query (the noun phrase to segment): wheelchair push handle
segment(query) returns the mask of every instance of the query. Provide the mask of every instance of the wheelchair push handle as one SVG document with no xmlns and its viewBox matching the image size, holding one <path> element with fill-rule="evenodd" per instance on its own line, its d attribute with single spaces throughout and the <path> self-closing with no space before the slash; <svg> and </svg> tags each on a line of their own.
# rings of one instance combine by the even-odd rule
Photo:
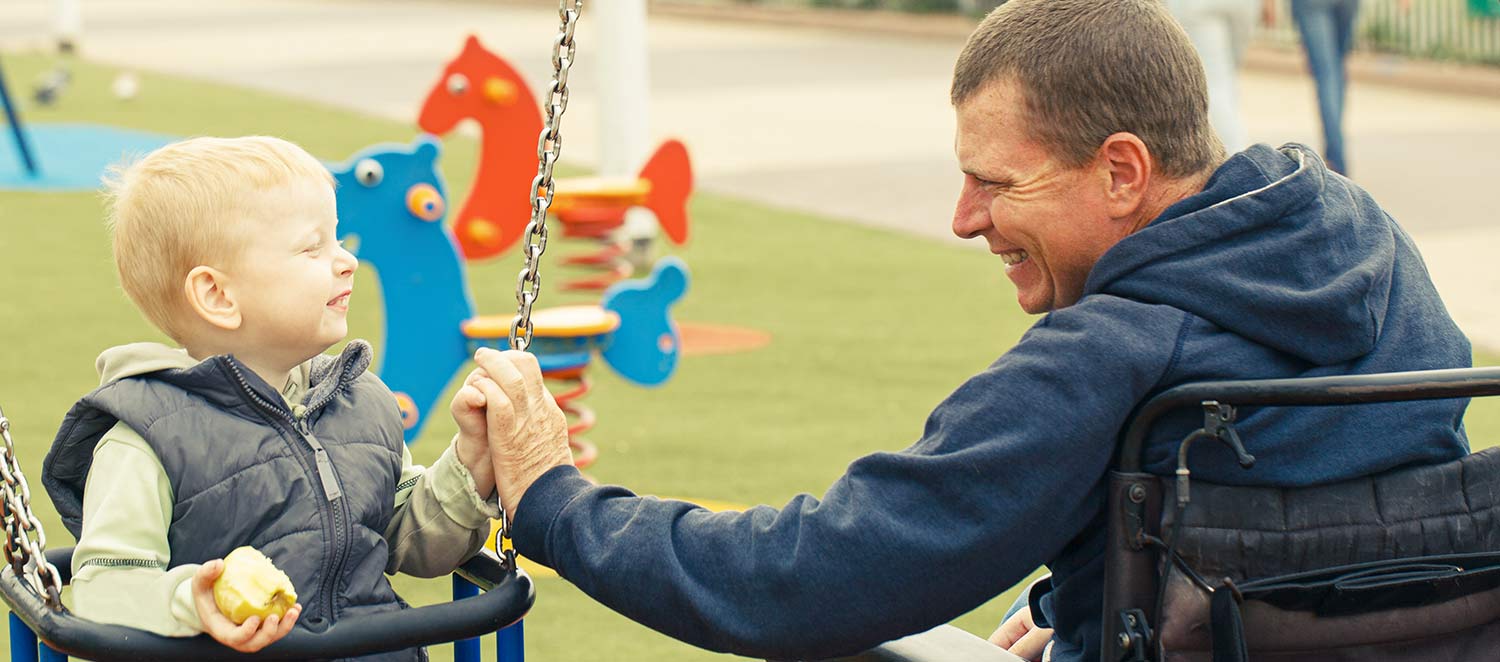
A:
<svg viewBox="0 0 1500 662">
<path fill-rule="evenodd" d="M 410 609 L 345 618 L 320 633 L 298 627 L 278 642 L 254 654 L 237 653 L 202 635 L 191 638 L 166 637 L 123 626 L 95 623 L 65 612 L 52 611 L 22 580 L 8 570 L 0 575 L 0 588 L 15 614 L 53 648 L 68 655 L 91 659 L 191 662 L 214 660 L 297 660 L 350 657 L 455 641 L 494 632 L 523 618 L 536 597 L 530 577 L 521 572 L 506 569 L 492 553 L 483 549 L 456 572 L 485 591 L 471 598 Z M 67 582 L 72 548 L 47 550 L 47 559 L 55 564 Z"/>
<path fill-rule="evenodd" d="M 1197 382 L 1174 387 L 1149 400 L 1130 423 L 1121 446 L 1117 469 L 1128 474 L 1142 470 L 1145 439 L 1152 424 L 1163 415 L 1178 408 L 1199 406 L 1208 401 L 1234 406 L 1258 405 L 1281 406 L 1323 406 L 1500 395 L 1500 366 L 1323 377 Z"/>
</svg>

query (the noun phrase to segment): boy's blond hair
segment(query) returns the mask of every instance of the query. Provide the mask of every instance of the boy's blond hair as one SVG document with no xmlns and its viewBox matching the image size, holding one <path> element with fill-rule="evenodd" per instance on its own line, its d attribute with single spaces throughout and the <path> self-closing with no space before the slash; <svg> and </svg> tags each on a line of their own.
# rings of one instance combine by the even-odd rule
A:
<svg viewBox="0 0 1500 662">
<path fill-rule="evenodd" d="M 177 342 L 183 342 L 184 316 L 188 309 L 184 287 L 186 276 L 195 266 L 221 264 L 233 258 L 246 236 L 245 221 L 253 216 L 256 193 L 301 180 L 316 180 L 334 186 L 332 174 L 316 159 L 294 143 L 273 137 L 253 136 L 238 138 L 193 138 L 159 148 L 135 163 L 113 167 L 106 180 L 107 222 L 113 237 L 113 253 L 123 289 L 149 320 Z"/>
</svg>

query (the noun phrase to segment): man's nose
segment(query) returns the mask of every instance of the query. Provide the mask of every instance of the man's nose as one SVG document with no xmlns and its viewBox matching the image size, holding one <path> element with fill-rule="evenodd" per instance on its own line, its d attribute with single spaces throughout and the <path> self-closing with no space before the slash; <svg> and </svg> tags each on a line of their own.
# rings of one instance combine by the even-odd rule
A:
<svg viewBox="0 0 1500 662">
<path fill-rule="evenodd" d="M 957 202 L 952 223 L 952 232 L 961 239 L 969 239 L 981 236 L 983 232 L 991 226 L 988 207 L 981 190 L 970 177 L 966 176 L 964 184 Z"/>
</svg>

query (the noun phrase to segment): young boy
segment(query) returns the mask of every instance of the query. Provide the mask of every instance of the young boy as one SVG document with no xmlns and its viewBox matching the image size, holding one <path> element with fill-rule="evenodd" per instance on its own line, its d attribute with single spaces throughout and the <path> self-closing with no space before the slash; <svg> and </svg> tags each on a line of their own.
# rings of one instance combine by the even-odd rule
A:
<svg viewBox="0 0 1500 662">
<path fill-rule="evenodd" d="M 450 405 L 460 433 L 430 469 L 412 465 L 395 396 L 367 369 L 372 351 L 364 341 L 351 341 L 337 358 L 321 354 L 344 337 L 357 260 L 337 242 L 333 179 L 319 162 L 294 144 L 270 137 L 234 139 L 198 138 L 165 146 L 120 172 L 110 191 L 114 253 L 123 288 L 145 316 L 183 348 L 143 342 L 106 350 L 97 361 L 102 385 L 71 408 L 44 463 L 43 482 L 78 544 L 73 557 L 73 601 L 77 615 L 176 637 L 207 633 L 236 651 L 253 652 L 286 635 L 295 624 L 319 632 L 344 617 L 404 608 L 384 573 L 436 576 L 449 572 L 477 551 L 498 514 L 485 428 L 484 396 L 473 386 L 482 373 L 474 372 Z M 283 617 L 252 618 L 237 627 L 216 608 L 211 589 L 226 554 L 242 544 L 258 548 L 291 578 L 301 602 Z M 423 651 L 410 649 L 381 659 L 422 659 Z"/>
</svg>

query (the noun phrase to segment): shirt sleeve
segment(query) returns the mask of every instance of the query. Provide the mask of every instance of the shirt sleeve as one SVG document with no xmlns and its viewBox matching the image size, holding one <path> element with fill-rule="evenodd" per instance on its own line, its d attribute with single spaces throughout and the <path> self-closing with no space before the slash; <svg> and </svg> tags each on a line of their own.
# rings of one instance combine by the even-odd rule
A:
<svg viewBox="0 0 1500 662">
<path fill-rule="evenodd" d="M 434 577 L 449 573 L 475 554 L 483 545 L 490 530 L 490 521 L 499 517 L 497 492 L 486 500 L 479 497 L 473 478 L 456 456 L 452 443 L 429 469 L 412 463 L 409 450 L 403 450 L 403 466 L 395 499 L 396 511 L 384 534 L 391 552 L 386 570 L 390 575 L 399 572 L 421 577 Z"/>
<path fill-rule="evenodd" d="M 620 487 L 590 485 L 573 467 L 555 467 L 529 488 L 518 507 L 513 535 L 519 553 L 553 568 L 596 600 L 649 627 L 700 647 L 758 658 L 791 659 L 838 657 L 945 623 L 994 597 L 1052 558 L 1095 521 L 1103 506 L 1105 476 L 1119 431 L 1135 404 L 1154 389 L 1169 365 L 1186 317 L 1178 310 L 1112 299 L 1057 311 L 1034 326 L 1012 350 L 958 388 L 930 414 L 920 440 L 903 451 L 875 453 L 855 460 L 820 499 L 803 493 L 779 509 L 761 505 L 742 512 L 710 512 L 687 503 L 637 496 Z"/>
<path fill-rule="evenodd" d="M 168 570 L 170 551 L 167 533 L 172 514 L 172 490 L 163 466 L 141 436 L 121 422 L 105 434 L 94 450 L 95 457 L 86 480 L 83 502 L 83 526 L 73 557 L 71 590 L 74 614 L 96 622 L 123 625 L 171 637 L 195 636 L 203 630 L 192 599 L 191 580 L 199 566 L 191 563 Z"/>
</svg>

